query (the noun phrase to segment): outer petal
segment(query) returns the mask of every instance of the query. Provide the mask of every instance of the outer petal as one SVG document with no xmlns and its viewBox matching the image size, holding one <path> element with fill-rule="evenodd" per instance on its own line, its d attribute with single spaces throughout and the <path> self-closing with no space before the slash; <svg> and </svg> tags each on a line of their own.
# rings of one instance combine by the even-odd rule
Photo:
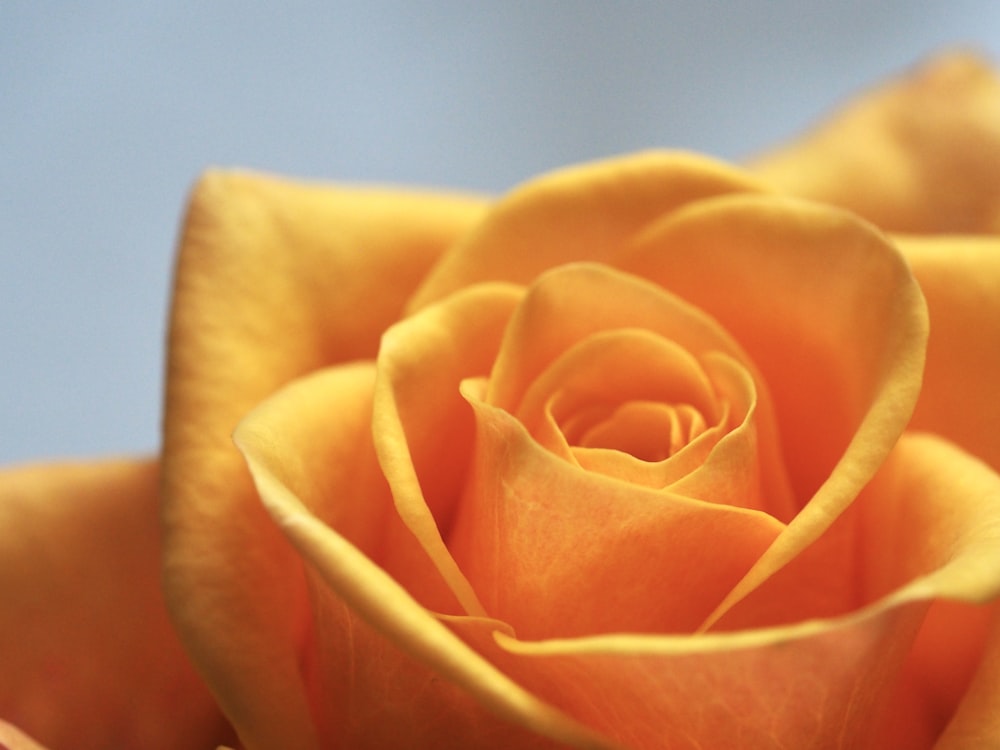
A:
<svg viewBox="0 0 1000 750">
<path fill-rule="evenodd" d="M 909 651 L 929 601 L 948 599 L 974 604 L 992 601 L 1000 594 L 1000 476 L 975 459 L 933 436 L 904 435 L 879 480 L 881 493 L 870 497 L 862 510 L 870 535 L 849 553 L 867 558 L 871 579 L 862 583 L 873 592 L 896 583 L 901 585 L 861 610 L 838 618 L 810 620 L 786 626 L 682 637 L 616 635 L 525 643 L 501 633 L 491 634 L 472 622 L 452 625 L 521 684 L 577 719 L 631 748 L 778 747 L 854 747 L 926 748 L 958 706 L 948 738 L 955 737 L 954 747 L 991 747 L 1000 742 L 995 715 L 997 695 L 996 631 L 963 703 L 962 691 L 982 649 L 982 635 L 966 644 L 961 638 L 969 633 L 958 626 L 935 643 L 944 672 L 911 662 L 924 657 Z M 939 705 L 905 703 L 906 711 L 935 709 L 942 722 L 908 744 L 895 735 L 880 734 L 879 722 L 900 688 L 899 676 L 922 672 L 925 678 L 912 693 Z M 898 537 L 877 534 L 896 522 L 902 530 Z M 956 688 L 936 697 L 929 695 L 942 682 Z M 835 573 L 840 563 L 853 561 L 827 557 L 826 563 Z M 955 665 L 959 674 L 946 674 Z"/>
<path fill-rule="evenodd" d="M 914 428 L 935 432 L 951 439 L 1000 470 L 1000 310 L 1000 237 L 946 237 L 940 238 L 901 236 L 894 238 L 909 261 L 926 297 L 932 322 L 923 387 L 913 420 Z"/>
<path fill-rule="evenodd" d="M 716 198 L 677 211 L 649 229 L 618 262 L 619 267 L 655 282 L 709 313 L 738 341 L 759 369 L 771 392 L 788 470 L 802 510 L 721 608 L 718 614 L 813 542 L 857 495 L 881 463 L 908 422 L 919 393 L 927 333 L 927 313 L 921 293 L 902 256 L 869 226 L 841 211 L 799 201 L 745 195 Z"/>
<path fill-rule="evenodd" d="M 748 174 L 720 162 L 692 154 L 648 152 L 563 169 L 532 180 L 500 200 L 474 232 L 446 254 L 412 300 L 408 309 L 418 309 L 460 288 L 483 281 L 506 281 L 525 284 L 547 269 L 572 261 L 610 262 L 631 236 L 661 215 L 689 202 L 727 193 L 762 191 L 762 187 Z"/>
<path fill-rule="evenodd" d="M 1000 232 L 1000 77 L 982 60 L 967 54 L 951 54 L 934 59 L 899 80 L 893 81 L 856 101 L 804 138 L 768 154 L 750 165 L 759 176 L 785 192 L 843 206 L 890 230 L 913 232 Z"/>
<path fill-rule="evenodd" d="M 372 367 L 342 367 L 320 372 L 291 384 L 257 408 L 240 424 L 235 437 L 248 462 L 265 506 L 311 569 L 311 619 L 309 656 L 324 747 L 375 748 L 400 747 L 447 747 L 462 748 L 553 747 L 546 737 L 589 749 L 608 746 L 515 684 L 460 640 L 414 597 L 414 589 L 400 586 L 400 578 L 416 579 L 422 587 L 444 583 L 428 555 L 412 555 L 417 539 L 403 526 L 377 468 L 371 437 L 355 428 L 371 419 Z M 359 534 L 359 521 L 368 531 Z M 499 722 L 494 714 L 514 723 Z"/>
<path fill-rule="evenodd" d="M 611 632 L 690 632 L 697 627 L 782 530 L 783 525 L 762 512 L 696 500 L 683 495 L 641 487 L 580 469 L 542 448 L 510 414 L 487 403 L 468 383 L 463 390 L 475 409 L 478 429 L 465 493 L 448 545 L 480 596 L 489 614 L 510 624 L 522 638 L 566 637 Z"/>
<path fill-rule="evenodd" d="M 967 718 L 964 731 L 974 730 L 982 744 L 965 745 L 970 748 L 992 747 L 986 739 L 992 733 L 994 742 L 999 735 L 996 724 L 990 727 L 989 714 L 995 709 L 1000 691 L 996 673 L 983 680 L 986 673 L 983 669 L 987 645 L 991 614 L 996 611 L 998 605 L 986 606 L 957 601 L 937 600 L 931 605 L 902 668 L 899 682 L 893 701 L 883 714 L 883 722 L 876 747 L 896 747 L 909 749 L 928 748 L 942 735 L 942 729 L 954 723 L 957 707 Z M 977 673 L 976 681 L 980 686 L 980 706 L 971 712 L 965 706 L 972 694 L 970 682 Z"/>
<path fill-rule="evenodd" d="M 160 591 L 157 468 L 153 462 L 120 461 L 86 464 L 64 464 L 8 469 L 0 477 L 0 715 L 52 748 L 142 747 L 151 749 L 205 746 L 228 738 L 225 721 L 189 663 L 169 623 Z M 4 726 L 0 733 L 14 747 L 32 748 L 31 744 Z"/>
<path fill-rule="evenodd" d="M 229 437 L 238 420 L 257 402 L 294 377 L 327 364 L 375 354 L 380 332 L 398 316 L 406 298 L 440 253 L 479 216 L 481 203 L 467 199 L 298 185 L 253 175 L 215 172 L 203 177 L 194 194 L 183 235 L 170 333 L 164 451 L 165 586 L 172 615 L 187 646 L 248 747 L 314 748 L 315 744 L 295 646 L 304 636 L 305 583 L 292 553 L 260 508 L 245 468 Z"/>
<path fill-rule="evenodd" d="M 998 643 L 997 608 L 1000 598 L 1000 475 L 936 436 L 908 433 L 858 509 L 863 515 L 860 527 L 866 534 L 860 545 L 866 576 L 862 584 L 871 594 L 888 589 L 903 578 L 914 581 L 889 598 L 930 595 L 949 600 L 935 602 L 903 669 L 908 682 L 901 685 L 895 710 L 889 714 L 916 717 L 899 747 L 928 747 L 947 723 L 945 747 L 1000 747 L 1000 725 L 996 710 L 1000 702 L 1000 675 L 997 668 Z M 927 733 L 921 742 L 911 732 L 921 725 Z"/>
</svg>

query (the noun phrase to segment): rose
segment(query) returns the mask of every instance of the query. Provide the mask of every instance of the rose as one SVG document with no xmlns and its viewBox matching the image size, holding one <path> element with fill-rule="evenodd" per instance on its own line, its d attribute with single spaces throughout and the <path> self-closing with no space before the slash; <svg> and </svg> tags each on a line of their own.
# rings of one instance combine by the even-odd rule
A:
<svg viewBox="0 0 1000 750">
<path fill-rule="evenodd" d="M 385 333 L 375 365 L 339 366 L 298 381 L 254 410 L 237 432 L 265 504 L 319 575 L 306 598 L 327 615 L 301 628 L 324 644 L 317 671 L 332 682 L 302 696 L 321 705 L 329 726 L 273 720 L 287 742 L 309 744 L 311 737 L 287 736 L 291 725 L 354 745 L 393 746 L 401 730 L 416 746 L 441 744 L 442 725 L 458 747 L 493 737 L 498 745 L 526 746 L 530 739 L 484 726 L 467 695 L 539 733 L 578 745 L 592 742 L 579 725 L 627 746 L 647 747 L 689 735 L 707 746 L 729 746 L 740 735 L 753 744 L 832 744 L 833 734 L 857 745 L 873 731 L 904 747 L 896 728 L 877 726 L 879 702 L 918 700 L 894 693 L 909 645 L 926 597 L 993 596 L 995 581 L 969 571 L 998 565 L 989 555 L 991 514 L 969 495 L 969 517 L 952 528 L 944 516 L 954 472 L 992 482 L 996 477 L 935 442 L 910 437 L 889 455 L 917 391 L 923 326 L 918 294 L 898 254 L 860 223 L 831 210 L 753 194 L 747 179 L 710 164 L 669 156 L 643 155 L 541 179 L 503 201 L 439 262 L 413 303 L 416 311 Z M 731 440 L 702 477 L 681 476 L 682 493 L 719 504 L 692 508 L 671 496 L 673 516 L 657 504 L 645 469 L 598 453 L 585 470 L 570 465 L 541 409 L 548 402 L 563 433 L 579 432 L 570 422 L 593 405 L 656 401 L 695 403 L 710 425 L 711 398 L 697 391 L 701 376 L 733 411 L 732 438 L 755 402 L 757 456 L 744 476 L 747 442 Z M 607 632 L 689 633 L 716 617 L 735 587 L 737 603 L 713 624 L 729 636 L 599 637 Z M 404 650 L 462 687 L 465 700 L 424 687 L 430 675 L 400 662 Z M 724 507 L 753 502 L 791 524 L 787 532 Z M 767 460 L 775 431 L 780 434 L 793 492 Z M 351 705 L 380 705 L 395 721 L 352 723 Z M 899 554 L 881 559 L 885 527 L 906 530 Z M 349 694 L 339 693 L 346 662 L 368 657 Z M 684 700 L 723 708 L 703 720 L 675 707 Z M 598 266 L 561 265 L 579 257 L 609 262 L 657 285 Z M 768 710 L 733 714 L 751 689 Z M 972 546 L 925 547 L 920 540 L 940 534 Z M 475 284 L 496 277 L 528 282 L 525 289 Z M 697 567 L 709 571 L 688 587 L 692 558 L 710 548 Z M 682 593 L 647 605 L 656 583 Z M 734 344 L 685 303 L 711 314 L 735 340 Z M 652 383 L 622 362 L 651 362 Z M 899 504 L 915 495 L 914 518 L 900 519 Z M 404 693 L 405 709 L 383 693 L 388 682 Z M 971 577 L 981 588 L 959 594 L 956 584 Z M 272 633 L 244 653 L 283 641 Z M 944 727 L 916 727 L 925 742 Z M 882 473 L 866 491 L 860 489 L 883 461 Z M 685 392 L 657 394 L 659 381 Z M 203 582 L 208 566 L 200 558 L 193 565 Z M 222 561 L 220 578 L 232 577 L 230 560 Z M 868 564 L 844 576 L 856 556 Z M 917 480 L 915 465 L 937 467 Z M 607 482 L 595 473 L 611 473 L 627 482 Z M 224 616 L 199 609 L 197 621 Z M 217 675 L 238 673 L 215 661 Z M 189 425 L 196 415 L 175 405 Z M 521 561 L 545 559 L 541 571 Z M 235 312 L 235 299 L 215 300 Z M 296 612 L 290 603 L 268 611 Z"/>
<path fill-rule="evenodd" d="M 990 600 L 996 589 L 997 476 L 988 467 L 936 438 L 908 434 L 893 448 L 917 392 L 922 323 L 920 296 L 897 251 L 869 228 L 842 213 L 778 198 L 737 171 L 697 159 L 647 155 L 542 178 L 489 210 L 454 198 L 331 191 L 232 174 L 203 180 L 188 219 L 173 317 L 164 458 L 166 583 L 175 623 L 246 747 L 308 747 L 341 736 L 348 746 L 529 746 L 548 737 L 582 744 L 729 746 L 728 731 L 762 747 L 782 738 L 793 746 L 876 733 L 885 746 L 925 746 L 951 720 L 943 743 L 989 737 L 998 639 L 984 632 L 989 610 L 941 599 Z M 988 376 L 999 368 L 989 342 L 996 329 L 997 251 L 994 244 L 904 243 L 929 302 L 932 328 L 929 377 L 917 407 L 921 426 L 947 434 L 996 466 L 996 438 L 976 420 L 997 407 Z M 659 498 L 632 473 L 646 466 L 591 449 L 586 471 L 525 437 L 561 447 L 537 407 L 564 388 L 555 409 L 565 435 L 576 432 L 596 396 L 637 398 L 593 433 L 620 448 L 635 424 L 660 424 L 685 455 L 718 438 L 678 489 L 715 506 L 670 496 L 671 513 L 686 513 L 682 534 L 649 506 Z M 603 501 L 598 532 L 565 501 L 547 509 L 562 535 L 547 539 L 523 515 L 514 533 L 490 540 L 498 479 L 511 483 L 512 498 L 543 508 L 538 488 L 555 485 L 559 496 Z M 587 545 L 619 540 L 580 581 L 552 564 L 508 575 L 495 562 L 520 543 L 513 570 L 557 550 L 587 560 Z M 656 361 L 680 391 L 663 394 L 636 369 L 602 392 L 623 351 Z M 648 407 L 649 400 L 696 401 L 701 416 L 730 412 L 714 433 L 697 425 L 693 409 Z M 650 569 L 670 571 L 671 607 L 647 605 Z M 149 473 L 117 468 L 103 480 L 148 497 Z M 951 358 L 934 350 L 939 323 L 959 332 L 976 327 Z M 649 530 L 707 561 L 698 567 L 642 537 Z M 21 477 L 26 497 L 44 480 L 52 488 L 80 483 L 85 476 Z M 238 440 L 258 482 L 253 488 L 226 435 L 241 418 Z M 752 497 L 790 525 L 727 507 Z M 985 376 L 957 395 L 940 384 L 977 369 Z M 675 636 L 590 638 L 596 632 L 671 630 Z M 480 611 L 513 619 L 520 642 L 500 623 L 455 614 Z M 915 718 L 908 737 L 888 721 L 902 706 Z M 210 715 L 186 737 L 220 738 Z M 476 285 L 476 281 L 513 275 L 525 288 Z M 292 551 L 258 504 L 257 491 L 295 547 Z M 369 359 L 386 328 L 374 386 Z M 45 647 L 24 648 L 26 673 Z M 706 619 L 715 621 L 704 636 L 686 635 Z M 419 282 L 409 318 L 395 322 Z M 172 683 L 187 688 L 191 675 L 179 667 Z M 619 266 L 569 265 L 582 257 Z M 540 586 L 539 574 L 561 579 L 559 587 Z M 566 383 L 589 397 L 573 405 Z M 342 364 L 281 386 L 332 361 Z M 607 587 L 608 569 L 630 572 Z M 124 510 L 94 511 L 103 522 Z M 597 597 L 568 595 L 594 586 Z M 906 533 L 880 540 L 880 528 Z M 616 609 L 598 607 L 614 593 Z M 49 722 L 24 712 L 34 727 Z"/>
</svg>

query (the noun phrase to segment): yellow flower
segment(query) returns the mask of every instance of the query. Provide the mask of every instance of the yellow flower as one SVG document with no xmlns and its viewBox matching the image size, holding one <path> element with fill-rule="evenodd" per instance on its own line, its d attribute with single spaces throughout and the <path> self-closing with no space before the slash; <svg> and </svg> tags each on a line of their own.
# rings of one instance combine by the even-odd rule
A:
<svg viewBox="0 0 1000 750">
<path fill-rule="evenodd" d="M 495 202 L 463 196 L 302 184 L 250 173 L 213 171 L 199 181 L 185 222 L 171 319 L 163 449 L 160 464 L 124 462 L 11 470 L 1 478 L 0 653 L 0 715 L 50 746 L 373 748 L 983 747 L 999 742 L 1000 436 L 1000 238 L 912 234 L 997 229 L 998 82 L 987 68 L 952 57 L 860 101 L 813 136 L 744 170 L 688 154 L 648 152 L 542 175 Z M 34 746 L 11 727 L 0 725 L 0 740 L 15 749 Z"/>
</svg>

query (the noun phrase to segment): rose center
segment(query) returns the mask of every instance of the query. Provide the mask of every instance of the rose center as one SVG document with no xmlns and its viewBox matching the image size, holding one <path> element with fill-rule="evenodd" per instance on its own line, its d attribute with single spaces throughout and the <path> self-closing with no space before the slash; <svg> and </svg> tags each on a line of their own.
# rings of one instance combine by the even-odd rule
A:
<svg viewBox="0 0 1000 750">
<path fill-rule="evenodd" d="M 688 403 L 672 404 L 642 400 L 635 400 L 616 405 L 600 405 L 582 410 L 560 424 L 568 444 L 573 447 L 617 450 L 644 461 L 653 462 L 664 460 L 675 454 L 704 432 L 707 426 L 705 418 L 697 408 Z"/>
</svg>

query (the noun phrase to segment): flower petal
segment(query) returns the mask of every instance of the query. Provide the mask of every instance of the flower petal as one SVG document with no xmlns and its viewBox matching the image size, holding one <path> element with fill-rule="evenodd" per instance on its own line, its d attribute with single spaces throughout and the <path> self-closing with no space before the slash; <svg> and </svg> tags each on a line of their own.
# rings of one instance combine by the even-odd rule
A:
<svg viewBox="0 0 1000 750">
<path fill-rule="evenodd" d="M 864 747 L 892 687 L 892 681 L 925 607 L 912 604 L 880 615 L 821 625 L 810 623 L 775 631 L 676 637 L 626 635 L 593 638 L 523 642 L 499 632 L 488 639 L 476 631 L 462 634 L 517 680 L 579 721 L 633 750 L 653 750 L 664 746 L 665 737 L 677 748 Z"/>
<path fill-rule="evenodd" d="M 584 748 L 604 748 L 610 746 L 532 696 L 469 648 L 423 606 L 388 571 L 400 571 L 404 558 L 396 544 L 407 540 L 390 532 L 381 544 L 367 544 L 373 558 L 315 514 L 320 512 L 336 525 L 356 526 L 351 517 L 374 515 L 373 531 L 383 524 L 402 528 L 386 491 L 374 494 L 354 483 L 357 464 L 344 465 L 340 453 L 359 442 L 355 422 L 371 415 L 370 401 L 349 396 L 366 379 L 371 390 L 371 375 L 357 368 L 336 368 L 293 383 L 255 409 L 238 427 L 235 438 L 246 459 L 267 510 L 315 575 L 311 577 L 312 629 L 317 654 L 312 681 L 320 693 L 317 709 L 325 744 L 352 747 L 436 746 L 493 740 L 482 747 L 551 747 L 542 737 Z M 428 559 L 417 556 L 404 561 L 423 565 L 423 577 L 435 575 Z M 329 419 L 333 404 L 343 420 Z M 514 725 L 497 722 L 483 707 Z"/>
<path fill-rule="evenodd" d="M 376 449 L 401 519 L 421 543 L 453 591 L 465 614 L 484 615 L 483 607 L 446 548 L 442 537 L 450 528 L 467 467 L 474 430 L 472 413 L 458 391 L 462 379 L 487 373 L 494 359 L 505 327 L 524 290 L 505 284 L 483 284 L 464 290 L 395 325 L 385 333 L 378 359 L 378 374 L 372 427 Z"/>
<path fill-rule="evenodd" d="M 457 598 L 435 566 L 430 555 L 401 520 L 376 455 L 371 430 L 373 396 L 377 370 L 372 362 L 358 362 L 324 369 L 295 380 L 257 406 L 238 426 L 235 437 L 241 446 L 255 446 L 256 461 L 281 480 L 318 519 L 333 528 L 366 555 L 373 558 L 426 608 L 450 612 L 459 610 Z M 268 592 L 259 590 L 258 596 L 266 596 Z"/>
<path fill-rule="evenodd" d="M 990 624 L 990 617 L 997 605 L 985 606 L 940 599 L 932 603 L 903 665 L 892 702 L 885 708 L 875 747 L 896 747 L 915 750 L 931 747 L 942 734 L 942 729 L 953 721 L 960 699 L 964 705 L 971 681 L 984 658 Z M 977 724 L 983 731 L 982 742 L 965 746 L 972 748 L 989 747 L 991 743 L 985 740 L 990 731 L 986 713 L 981 713 Z M 992 709 L 1000 692 L 1000 687 L 995 681 L 992 686 Z M 995 732 L 993 745 L 1000 735 Z"/>
<path fill-rule="evenodd" d="M 1000 399 L 998 395 L 998 374 L 1000 370 L 1000 237 L 927 237 L 899 236 L 894 239 L 909 261 L 926 297 L 932 321 L 923 387 L 912 422 L 913 428 L 935 432 L 947 437 L 1000 470 Z"/>
<path fill-rule="evenodd" d="M 932 59 L 912 72 L 865 95 L 800 140 L 769 153 L 750 165 L 755 173 L 786 193 L 840 205 L 889 230 L 911 232 L 1000 232 L 1000 77 L 986 61 L 966 53 L 953 53 Z"/>
<path fill-rule="evenodd" d="M 531 181 L 502 198 L 474 231 L 444 256 L 412 300 L 408 309 L 416 310 L 463 287 L 485 281 L 504 281 L 525 284 L 549 268 L 575 261 L 608 262 L 632 235 L 661 215 L 687 203 L 711 196 L 734 192 L 761 191 L 762 187 L 747 173 L 700 155 L 672 152 L 646 152 L 562 169 Z"/>
<path fill-rule="evenodd" d="M 927 736 L 923 746 L 929 746 L 953 716 L 955 723 L 947 732 L 958 747 L 973 734 L 979 739 L 966 747 L 988 747 L 1000 742 L 1000 724 L 993 715 L 1000 695 L 997 667 L 997 598 L 1000 594 L 1000 475 L 951 444 L 932 434 L 907 433 L 859 505 L 860 551 L 851 556 L 864 560 L 862 586 L 873 596 L 905 583 L 886 598 L 887 603 L 919 598 L 940 599 L 931 610 L 904 667 L 908 683 L 902 685 L 894 713 L 920 717 Z M 905 747 L 920 747 L 912 740 Z M 992 610 L 994 626 L 988 630 Z M 828 557 L 826 564 L 838 565 Z"/>
<path fill-rule="evenodd" d="M 601 434 L 609 435 L 615 419 L 630 404 L 683 404 L 702 417 L 708 416 L 718 423 L 717 406 L 710 382 L 694 357 L 674 342 L 644 329 L 625 328 L 599 332 L 587 337 L 556 358 L 527 389 L 515 412 L 517 418 L 540 444 L 576 464 L 575 448 L 601 447 L 593 442 Z M 623 460 L 645 456 L 651 469 L 657 461 L 670 456 L 670 435 L 641 429 L 618 428 L 621 433 L 609 448 Z M 663 486 L 666 482 L 640 482 L 649 486 Z"/>
<path fill-rule="evenodd" d="M 645 279 L 608 266 L 593 264 L 568 264 L 543 274 L 531 287 L 512 318 L 489 380 L 487 402 L 517 415 L 533 384 L 544 381 L 543 373 L 567 351 L 594 334 L 628 328 L 640 328 L 673 342 L 696 360 L 719 352 L 756 374 L 752 359 L 718 322 L 686 300 Z M 765 378 L 755 374 L 756 406 L 755 422 L 759 433 L 758 452 L 760 486 L 744 505 L 765 508 L 781 521 L 790 519 L 796 510 L 782 464 L 770 396 Z M 631 359 L 620 364 L 620 372 L 606 376 L 619 381 L 632 377 L 637 381 L 650 380 L 650 373 L 642 373 L 643 361 Z"/>
<path fill-rule="evenodd" d="M 623 254 L 617 265 L 655 282 L 712 315 L 745 350 L 772 392 L 785 461 L 802 510 L 709 622 L 814 541 L 859 492 L 885 458 L 910 416 L 919 393 L 927 332 L 927 314 L 921 293 L 901 255 L 867 225 L 841 211 L 797 201 L 753 196 L 727 196 L 701 202 L 671 214 L 637 240 L 631 254 Z"/>
<path fill-rule="evenodd" d="M 786 624 L 804 619 L 843 615 L 874 602 L 913 583 L 918 589 L 930 585 L 925 577 L 934 576 L 935 593 L 923 596 L 928 599 L 939 596 L 981 603 L 1000 592 L 1000 478 L 975 459 L 935 436 L 906 432 L 874 478 L 820 538 L 727 613 L 716 625 L 727 630 Z M 961 569 L 968 580 L 952 573 Z"/>
<path fill-rule="evenodd" d="M 997 631 L 994 626 L 983 652 L 984 632 L 974 639 L 971 648 L 959 636 L 975 634 L 962 623 L 953 628 L 939 619 L 932 625 L 945 631 L 934 639 L 936 665 L 922 662 L 928 650 L 911 650 L 929 603 L 944 600 L 987 604 L 1000 593 L 1000 477 L 979 461 L 934 436 L 907 433 L 900 440 L 871 494 L 850 511 L 868 533 L 863 551 L 844 549 L 845 558 L 814 558 L 814 586 L 836 577 L 856 582 L 851 555 L 863 555 L 869 596 L 885 595 L 859 610 L 834 618 L 806 620 L 780 626 L 692 636 L 615 635 L 529 642 L 467 622 L 450 623 L 454 629 L 521 684 L 583 723 L 634 749 L 662 747 L 663 737 L 677 738 L 677 747 L 861 747 L 877 736 L 888 740 L 879 747 L 927 747 L 943 726 L 931 727 L 915 745 L 900 744 L 898 735 L 884 735 L 880 723 L 898 690 L 914 687 L 900 682 L 922 672 L 925 680 L 912 692 L 922 699 L 938 701 L 938 717 L 955 716 L 943 747 L 988 747 L 997 742 Z M 793 597 L 806 590 L 806 580 L 798 591 L 788 588 L 774 596 Z M 878 530 L 899 527 L 901 534 L 878 536 Z M 944 695 L 930 696 L 944 684 L 953 688 Z M 837 522 L 846 527 L 846 514 Z"/>
<path fill-rule="evenodd" d="M 241 736 L 255 738 L 256 746 L 305 750 L 315 748 L 308 707 L 301 687 L 296 646 L 304 637 L 305 586 L 294 555 L 260 506 L 243 462 L 231 443 L 229 434 L 245 413 L 263 398 L 298 375 L 330 364 L 374 355 L 381 331 L 399 315 L 406 298 L 444 248 L 480 216 L 481 203 L 470 199 L 303 185 L 250 174 L 213 172 L 204 177 L 195 190 L 182 239 L 170 333 L 164 439 L 165 586 L 171 614 L 185 642 Z"/>
<path fill-rule="evenodd" d="M 84 464 L 57 464 L 8 469 L 0 473 L 0 622 L 0 715 L 51 747 L 81 748 L 134 747 L 171 749 L 220 742 L 230 736 L 224 719 L 186 658 L 168 620 L 159 585 L 158 471 L 155 462 L 119 460 Z M 15 735 L 8 735 L 13 747 L 33 747 Z"/>
<path fill-rule="evenodd" d="M 582 470 L 541 447 L 513 416 L 483 400 L 473 389 L 462 389 L 475 409 L 478 429 L 465 492 L 447 544 L 490 615 L 511 624 L 522 638 L 567 637 L 607 632 L 680 632 L 694 630 L 781 531 L 784 526 L 765 513 L 691 499 L 665 491 L 653 490 Z"/>
</svg>

